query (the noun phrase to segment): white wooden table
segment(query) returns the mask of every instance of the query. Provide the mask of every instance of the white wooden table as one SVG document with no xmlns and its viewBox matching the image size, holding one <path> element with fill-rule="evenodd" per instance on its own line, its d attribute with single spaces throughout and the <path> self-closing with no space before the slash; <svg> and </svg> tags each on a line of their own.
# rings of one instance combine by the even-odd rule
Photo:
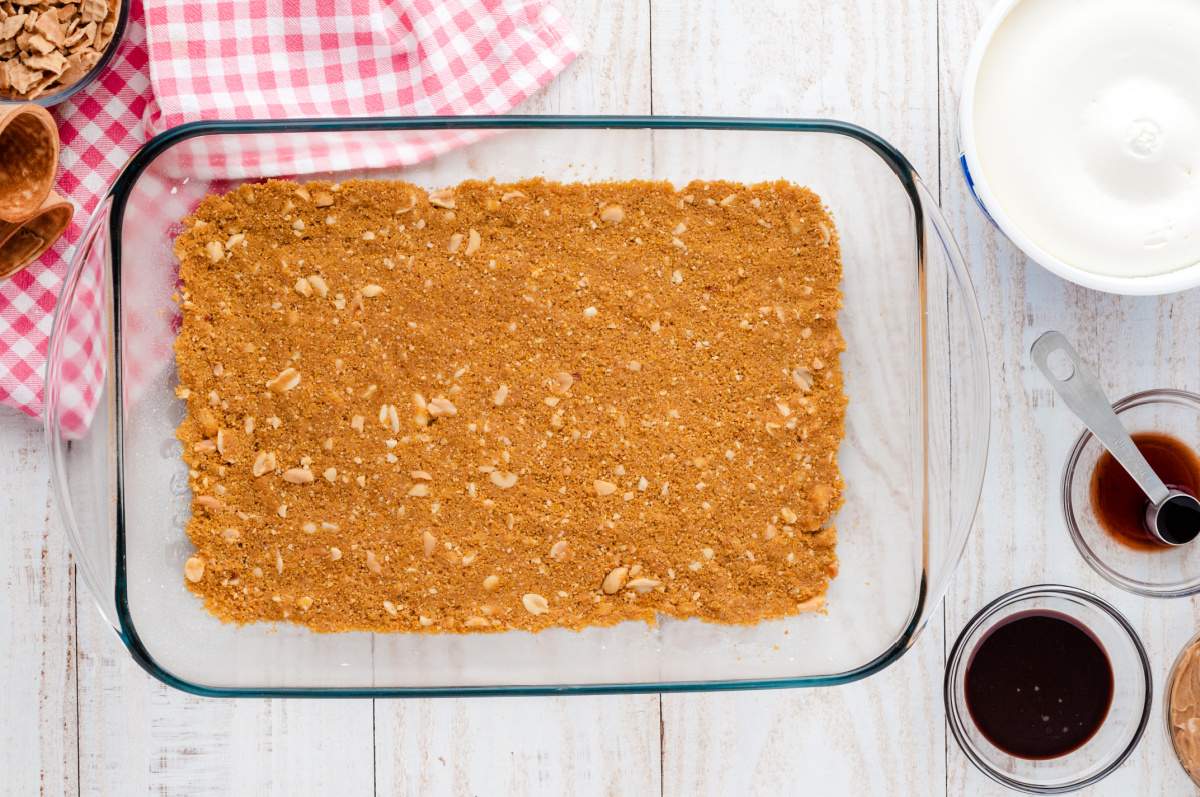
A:
<svg viewBox="0 0 1200 797">
<path fill-rule="evenodd" d="M 1092 794 L 1180 795 L 1192 790 L 1170 755 L 1157 702 L 1169 662 L 1195 626 L 1195 600 L 1149 601 L 1119 593 L 1088 570 L 1068 540 L 1055 498 L 1062 463 L 1078 427 L 1027 363 L 1027 347 L 1044 328 L 1061 328 L 1101 370 L 1101 382 L 1114 396 L 1157 385 L 1200 390 L 1200 291 L 1164 300 L 1112 298 L 1070 286 L 1029 264 L 989 227 L 966 193 L 955 162 L 958 79 L 988 0 L 554 0 L 573 20 L 587 53 L 524 111 L 535 113 L 703 114 L 834 117 L 863 124 L 898 145 L 939 195 L 976 281 L 990 346 L 994 401 L 992 454 L 978 522 L 940 617 L 900 662 L 865 682 L 833 689 L 656 696 L 391 701 L 205 700 L 174 692 L 143 674 L 101 619 L 77 580 L 51 500 L 40 427 L 13 413 L 0 414 L 0 506 L 8 543 L 0 548 L 0 791 L 6 794 L 497 794 L 989 794 L 1002 791 L 968 765 L 946 730 L 940 695 L 944 657 L 958 630 L 984 602 L 1013 587 L 1043 581 L 1066 582 L 1096 591 L 1125 611 L 1147 645 L 1156 678 L 1155 713 L 1138 751 Z"/>
</svg>

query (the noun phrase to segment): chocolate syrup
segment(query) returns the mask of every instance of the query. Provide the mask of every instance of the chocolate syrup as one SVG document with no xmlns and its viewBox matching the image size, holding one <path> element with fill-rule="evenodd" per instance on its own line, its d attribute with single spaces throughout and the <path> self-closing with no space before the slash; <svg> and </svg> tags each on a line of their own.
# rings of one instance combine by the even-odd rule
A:
<svg viewBox="0 0 1200 797">
<path fill-rule="evenodd" d="M 978 644 L 968 664 L 965 677 L 965 699 L 971 717 L 982 734 L 999 749 L 1015 757 L 1037 760 L 1055 758 L 1071 752 L 1085 744 L 1103 724 L 1112 703 L 1114 674 L 1104 649 L 1091 633 L 1062 614 L 1038 611 L 1016 615 L 991 630 Z"/>
<path fill-rule="evenodd" d="M 1097 462 L 1091 481 L 1091 504 L 1100 527 L 1116 540 L 1131 548 L 1146 550 L 1164 549 L 1168 547 L 1152 536 L 1146 527 L 1145 517 L 1149 502 L 1144 493 L 1109 452 L 1104 451 Z M 1169 488 L 1180 490 L 1194 496 L 1200 496 L 1200 460 L 1190 446 L 1169 435 L 1151 432 L 1131 435 L 1132 440 L 1155 472 Z M 1176 511 L 1169 505 L 1161 510 L 1159 526 L 1170 539 L 1172 527 L 1178 527 L 1176 537 L 1180 539 L 1192 539 L 1197 518 L 1193 512 L 1185 510 Z"/>
</svg>

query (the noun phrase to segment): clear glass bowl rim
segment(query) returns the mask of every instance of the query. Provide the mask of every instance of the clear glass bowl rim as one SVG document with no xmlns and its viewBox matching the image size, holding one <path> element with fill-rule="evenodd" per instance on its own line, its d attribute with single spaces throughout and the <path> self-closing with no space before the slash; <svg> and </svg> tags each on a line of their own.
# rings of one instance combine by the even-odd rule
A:
<svg viewBox="0 0 1200 797">
<path fill-rule="evenodd" d="M 956 639 L 947 660 L 943 689 L 945 713 L 954 738 L 965 756 L 977 769 L 996 782 L 1008 788 L 1032 794 L 1062 794 L 1080 789 L 1100 781 L 1118 768 L 1132 753 L 1139 743 L 1148 724 L 1153 700 L 1153 678 L 1148 657 L 1140 638 L 1128 621 L 1117 609 L 1101 598 L 1085 590 L 1061 584 L 1037 584 L 1012 590 L 997 597 L 977 612 L 965 626 Z M 964 719 L 959 713 L 953 697 L 953 686 L 960 668 L 966 664 L 965 642 L 987 620 L 1014 604 L 1036 596 L 1050 596 L 1072 598 L 1088 604 L 1111 617 L 1130 639 L 1138 655 L 1144 680 L 1144 701 L 1137 729 L 1125 749 L 1101 771 L 1089 777 L 1067 784 L 1049 787 L 1017 781 L 997 771 L 976 755 L 965 738 Z"/>
<path fill-rule="evenodd" d="M 1100 575 L 1115 586 L 1138 595 L 1155 598 L 1175 598 L 1200 593 L 1200 578 L 1191 586 L 1172 589 L 1152 588 L 1121 575 L 1110 568 L 1094 553 L 1083 537 L 1075 517 L 1074 504 L 1071 498 L 1071 486 L 1079 460 L 1085 447 L 1094 437 L 1090 430 L 1084 428 L 1072 449 L 1064 467 L 1061 485 L 1061 502 L 1065 522 L 1071 538 L 1083 559 Z M 1177 389 L 1161 388 L 1137 392 L 1124 397 L 1113 404 L 1113 410 L 1118 416 L 1125 410 L 1149 404 L 1172 403 L 1189 405 L 1200 415 L 1200 395 Z"/>
<path fill-rule="evenodd" d="M 1174 659 L 1163 686 L 1163 700 L 1162 705 L 1163 727 L 1175 759 L 1190 781 L 1200 786 L 1199 782 L 1184 768 L 1176 746 L 1171 724 L 1170 709 L 1171 702 L 1170 697 L 1177 671 L 1183 659 L 1184 653 L 1193 646 L 1200 642 L 1200 631 L 1187 640 L 1180 648 L 1179 652 Z"/>
<path fill-rule="evenodd" d="M 931 247 L 943 242 L 949 280 L 960 285 L 970 326 L 967 332 L 972 352 L 980 355 L 970 363 L 981 390 L 969 412 L 982 419 L 987 428 L 972 433 L 981 439 L 977 472 L 970 477 L 971 498 L 962 529 L 951 527 L 952 543 L 941 575 L 931 583 L 927 550 L 912 619 L 894 643 L 871 661 L 853 669 L 831 675 L 763 679 L 550 685 L 345 688 L 209 687 L 181 679 L 158 664 L 138 636 L 129 608 L 122 480 L 119 469 L 116 484 L 115 594 L 116 632 L 135 661 L 153 677 L 182 691 L 206 697 L 320 697 L 335 698 L 514 696 L 687 692 L 832 686 L 858 681 L 892 665 L 911 647 L 943 595 L 965 549 L 981 495 L 990 441 L 990 367 L 975 291 L 958 248 L 933 197 L 903 154 L 885 139 L 865 128 L 839 120 L 731 117 L 558 115 L 554 116 L 504 115 L 484 116 L 339 118 L 288 120 L 207 121 L 185 124 L 154 136 L 130 157 L 101 201 L 80 243 L 80 248 L 101 228 L 108 208 L 106 233 L 114 285 L 121 282 L 121 237 L 126 203 L 140 175 L 159 155 L 182 141 L 204 135 L 408 130 L 633 129 L 796 132 L 833 134 L 851 139 L 873 151 L 896 176 L 911 205 L 916 236 L 916 269 L 924 286 Z M 61 462 L 57 417 L 53 410 L 55 388 L 48 379 L 45 435 L 52 458 L 52 484 L 59 510 L 70 517 L 70 503 Z M 114 369 L 116 461 L 123 461 L 122 373 Z M 48 350 L 53 360 L 61 330 L 56 316 Z M 59 299 L 61 303 L 73 286 L 69 270 Z M 91 587 L 98 582 L 83 562 L 80 570 Z M 114 329 L 115 349 L 120 350 L 120 328 Z M 113 298 L 114 311 L 119 315 L 120 295 Z M 927 226 L 936 237 L 927 241 Z"/>
</svg>

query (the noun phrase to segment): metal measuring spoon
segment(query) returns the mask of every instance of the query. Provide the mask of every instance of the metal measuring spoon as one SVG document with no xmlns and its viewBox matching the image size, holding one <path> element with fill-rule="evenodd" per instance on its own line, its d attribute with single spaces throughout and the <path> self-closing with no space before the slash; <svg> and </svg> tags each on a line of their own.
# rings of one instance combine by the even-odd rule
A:
<svg viewBox="0 0 1200 797">
<path fill-rule="evenodd" d="M 1136 483 L 1149 500 L 1145 517 L 1146 528 L 1158 541 L 1171 546 L 1186 544 L 1200 535 L 1200 501 L 1187 493 L 1167 487 L 1154 471 L 1131 439 L 1101 388 L 1066 338 L 1058 331 L 1048 331 L 1036 340 L 1030 350 L 1031 359 L 1046 377 L 1064 402 L 1088 428 Z M 1059 368 L 1052 367 L 1049 359 L 1055 352 L 1061 352 L 1063 360 Z"/>
</svg>

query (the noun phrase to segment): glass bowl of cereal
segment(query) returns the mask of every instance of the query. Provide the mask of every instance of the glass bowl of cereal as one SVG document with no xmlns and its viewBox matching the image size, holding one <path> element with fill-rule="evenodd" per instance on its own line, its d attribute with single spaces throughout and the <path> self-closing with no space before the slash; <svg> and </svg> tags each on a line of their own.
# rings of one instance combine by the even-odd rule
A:
<svg viewBox="0 0 1200 797">
<path fill-rule="evenodd" d="M 838 685 L 868 676 L 900 658 L 938 607 L 972 524 L 988 449 L 989 379 L 981 324 L 966 268 L 932 197 L 901 153 L 869 131 L 836 121 L 628 117 L 482 117 L 192 124 L 157 136 L 131 159 L 94 215 L 65 283 L 50 343 L 46 423 L 56 495 L 83 579 L 136 661 L 165 683 L 203 695 L 398 696 L 628 692 Z"/>
<path fill-rule="evenodd" d="M 10 7 L 9 12 L 0 7 L 0 104 L 33 102 L 45 106 L 53 106 L 65 101 L 93 81 L 107 66 L 117 51 L 127 25 L 129 10 L 129 0 L 82 0 L 70 3 L 52 2 L 48 0 L 29 0 Z"/>
</svg>

